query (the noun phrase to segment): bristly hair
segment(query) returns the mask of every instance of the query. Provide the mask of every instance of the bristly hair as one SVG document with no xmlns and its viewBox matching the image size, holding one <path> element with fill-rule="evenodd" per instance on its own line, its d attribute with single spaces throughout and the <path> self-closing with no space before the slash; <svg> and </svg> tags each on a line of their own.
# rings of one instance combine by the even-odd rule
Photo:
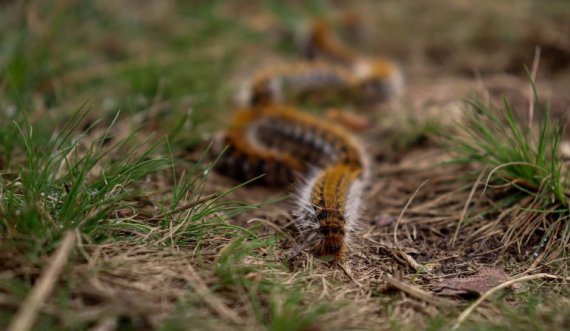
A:
<svg viewBox="0 0 570 331">
<path fill-rule="evenodd" d="M 325 122 L 290 107 L 273 105 L 262 107 L 248 108 L 237 113 L 224 137 L 229 151 L 221 158 L 220 169 L 229 175 L 242 180 L 247 180 L 265 173 L 265 183 L 285 185 L 292 182 L 297 182 L 295 215 L 298 228 L 305 246 L 310 248 L 317 255 L 331 255 L 338 259 L 342 258 L 350 245 L 351 235 L 357 228 L 362 191 L 369 175 L 367 157 L 361 144 L 350 134 L 341 127 Z M 296 180 L 301 175 L 310 173 L 306 180 Z"/>
<path fill-rule="evenodd" d="M 338 164 L 322 169 L 309 177 L 298 189 L 295 214 L 297 226 L 304 246 L 309 247 L 314 254 L 321 256 L 332 256 L 336 259 L 342 259 L 346 251 L 351 247 L 352 235 L 358 228 L 359 223 L 361 198 L 364 184 L 360 176 L 361 170 L 354 167 Z"/>
</svg>

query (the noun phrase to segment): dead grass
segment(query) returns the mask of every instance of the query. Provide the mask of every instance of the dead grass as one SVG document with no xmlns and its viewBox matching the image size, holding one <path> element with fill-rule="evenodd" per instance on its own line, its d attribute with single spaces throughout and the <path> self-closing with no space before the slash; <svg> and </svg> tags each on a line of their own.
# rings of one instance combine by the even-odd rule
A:
<svg viewBox="0 0 570 331">
<path fill-rule="evenodd" d="M 0 105 L 5 109 L 21 103 L 30 109 L 30 120 L 48 128 L 64 122 L 62 115 L 88 98 L 96 108 L 88 122 L 104 121 L 84 136 L 82 152 L 104 134 L 118 107 L 126 108 L 113 127 L 109 143 L 121 141 L 137 130 L 141 136 L 169 134 L 169 143 L 156 152 L 173 163 L 132 183 L 132 193 L 109 211 L 95 235 L 78 233 L 75 249 L 50 295 L 40 307 L 37 323 L 47 329 L 123 329 L 182 330 L 192 328 L 210 330 L 235 329 L 250 330 L 443 329 L 451 326 L 470 300 L 460 297 L 441 298 L 436 290 L 443 280 L 470 276 L 487 266 L 503 269 L 511 276 L 540 273 L 566 273 L 568 259 L 547 259 L 542 254 L 551 243 L 527 230 L 545 224 L 546 215 L 533 212 L 537 202 L 506 187 L 486 188 L 475 184 L 484 167 L 474 164 L 449 164 L 452 157 L 436 138 L 463 119 L 461 98 L 481 95 L 496 104 L 504 93 L 514 105 L 528 105 L 528 86 L 517 67 L 534 49 L 534 39 L 549 48 L 541 57 L 549 67 L 539 74 L 538 87 L 560 112 L 556 116 L 565 121 L 567 69 L 559 54 L 568 54 L 567 41 L 555 42 L 567 27 L 558 6 L 541 6 L 537 15 L 535 1 L 474 7 L 454 2 L 448 15 L 421 2 L 394 4 L 359 3 L 368 36 L 364 43 L 369 51 L 380 50 L 401 59 L 409 77 L 407 93 L 398 101 L 362 112 L 372 127 L 361 135 L 374 161 L 374 177 L 367 195 L 365 227 L 355 248 L 341 267 L 304 253 L 290 259 L 294 248 L 287 190 L 273 190 L 252 184 L 224 194 L 239 183 L 211 171 L 202 160 L 208 140 L 220 125 L 207 117 L 224 118 L 231 89 L 227 83 L 233 71 L 250 73 L 263 53 L 269 58 L 296 57 L 281 26 L 285 18 L 294 23 L 309 12 L 328 11 L 328 6 L 284 12 L 285 17 L 275 18 L 275 7 L 224 4 L 201 7 L 189 18 L 180 12 L 193 10 L 168 1 L 146 6 L 104 2 L 82 8 L 112 21 L 108 28 L 97 23 L 90 29 L 81 29 L 77 19 L 70 20 L 79 28 L 44 35 L 41 28 L 74 6 L 73 2 L 55 2 L 47 9 L 33 2 L 25 11 L 32 36 L 43 42 L 22 49 L 21 76 L 30 79 L 0 82 Z M 568 327 L 567 283 L 539 281 L 499 293 L 480 305 L 461 327 L 468 330 L 546 325 L 561 328 Z M 35 237 L 12 231 L 0 235 L 0 325 L 7 325 L 40 278 L 58 241 L 36 244 Z M 20 143 L 0 139 L 1 196 L 22 181 L 17 166 L 26 159 Z M 74 41 L 85 36 L 92 48 L 73 47 L 68 54 L 59 46 L 67 44 L 58 33 Z M 442 37 L 436 40 L 415 33 L 406 17 L 420 17 L 418 29 Z M 139 31 L 131 31 L 132 14 L 145 22 Z M 125 148 L 109 154 L 110 160 L 122 159 Z M 10 126 L 1 126 L 2 138 L 10 136 Z M 489 20 L 506 28 L 498 35 Z M 46 56 L 51 66 L 35 67 Z M 529 29 L 510 29 L 525 21 Z M 460 20 L 462 29 L 448 29 Z M 517 233 L 515 223 L 527 224 Z M 51 10 L 54 16 L 36 15 Z M 7 220 L 0 209 L 1 224 Z M 119 7 L 133 8 L 134 14 Z"/>
</svg>

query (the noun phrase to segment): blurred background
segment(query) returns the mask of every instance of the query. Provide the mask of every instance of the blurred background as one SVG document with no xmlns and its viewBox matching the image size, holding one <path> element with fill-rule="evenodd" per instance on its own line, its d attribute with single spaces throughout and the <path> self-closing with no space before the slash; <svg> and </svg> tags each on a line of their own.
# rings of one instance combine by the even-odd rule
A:
<svg viewBox="0 0 570 331">
<path fill-rule="evenodd" d="M 264 63 L 276 58 L 287 60 L 300 57 L 295 40 L 309 21 L 326 18 L 342 36 L 344 17 L 351 17 L 355 33 L 346 37 L 347 43 L 363 52 L 389 57 L 402 64 L 408 85 L 421 87 L 444 80 L 442 89 L 453 89 L 457 81 L 445 82 L 444 77 L 473 80 L 500 75 L 500 82 L 487 89 L 507 94 L 518 88 L 511 77 L 525 78 L 524 65 L 531 66 L 537 46 L 541 51 L 538 82 L 548 84 L 547 93 L 560 112 L 568 107 L 567 90 L 570 84 L 570 5 L 566 0 L 540 1 L 529 0 L 492 2 L 454 1 L 401 1 L 397 2 L 363 1 L 254 1 L 245 3 L 237 1 L 86 1 L 70 0 L 48 1 L 0 1 L 0 114 L 3 124 L 16 118 L 25 110 L 32 122 L 51 127 L 81 107 L 92 108 L 90 115 L 95 118 L 113 117 L 118 109 L 124 117 L 144 110 L 153 120 L 154 129 L 189 147 L 211 135 L 217 128 L 219 115 L 231 110 L 230 100 L 238 85 Z"/>
</svg>

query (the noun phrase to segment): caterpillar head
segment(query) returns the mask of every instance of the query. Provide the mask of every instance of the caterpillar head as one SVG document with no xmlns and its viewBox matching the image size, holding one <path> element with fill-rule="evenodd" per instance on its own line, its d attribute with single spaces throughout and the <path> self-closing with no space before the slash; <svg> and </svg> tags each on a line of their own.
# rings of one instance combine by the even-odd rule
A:
<svg viewBox="0 0 570 331">
<path fill-rule="evenodd" d="M 321 226 L 319 229 L 321 239 L 315 247 L 315 254 L 321 256 L 334 256 L 335 258 L 339 258 L 343 256 L 345 249 L 345 231 L 343 227 L 337 226 Z M 339 223 L 339 220 L 329 220 L 335 223 Z"/>
<path fill-rule="evenodd" d="M 322 209 L 317 211 L 315 218 L 319 225 L 317 232 L 318 239 L 316 245 L 314 246 L 315 254 L 322 256 L 333 256 L 337 258 L 341 257 L 345 251 L 346 239 L 346 221 L 343 213 L 336 209 Z"/>
<path fill-rule="evenodd" d="M 347 248 L 347 235 L 344 223 L 344 217 L 337 213 L 332 213 L 328 211 L 315 209 L 313 205 L 304 203 L 308 200 L 300 200 L 299 207 L 296 211 L 296 222 L 303 241 L 305 241 L 305 247 L 309 247 L 313 254 L 317 256 L 332 256 L 336 259 L 342 258 Z M 303 194 L 303 189 L 298 196 L 300 199 L 311 197 L 307 194 Z"/>
<path fill-rule="evenodd" d="M 355 63 L 353 70 L 357 80 L 356 92 L 363 100 L 376 102 L 385 101 L 401 93 L 403 89 L 403 76 L 399 67 L 393 62 L 382 59 L 374 60 L 362 60 Z"/>
</svg>

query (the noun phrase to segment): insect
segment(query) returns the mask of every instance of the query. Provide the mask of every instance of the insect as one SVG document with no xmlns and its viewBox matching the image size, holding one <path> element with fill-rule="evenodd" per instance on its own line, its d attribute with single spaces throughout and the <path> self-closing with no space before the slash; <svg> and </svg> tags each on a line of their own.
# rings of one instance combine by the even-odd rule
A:
<svg viewBox="0 0 570 331">
<path fill-rule="evenodd" d="M 305 243 L 316 255 L 323 256 L 331 255 L 338 259 L 342 257 L 351 242 L 351 234 L 358 228 L 361 197 L 364 186 L 361 169 L 357 167 L 340 163 L 329 166 L 316 173 L 299 189 L 299 195 L 297 199 L 297 209 L 296 213 L 297 225 Z"/>
<path fill-rule="evenodd" d="M 356 86 L 353 90 L 358 100 L 369 102 L 380 102 L 388 100 L 399 94 L 403 91 L 404 83 L 403 75 L 399 66 L 393 62 L 389 60 L 381 58 L 363 58 L 355 61 L 352 65 L 352 72 L 355 76 Z"/>
<path fill-rule="evenodd" d="M 228 146 L 219 163 L 218 170 L 243 181 L 262 175 L 261 180 L 269 185 L 286 186 L 295 183 L 295 208 L 293 212 L 302 242 L 302 248 L 308 248 L 317 256 L 329 255 L 340 261 L 351 246 L 354 231 L 358 228 L 361 200 L 369 178 L 369 161 L 361 143 L 342 127 L 285 105 L 314 97 L 319 101 L 329 98 L 357 103 L 370 101 L 375 102 L 387 100 L 402 91 L 403 81 L 400 67 L 392 61 L 382 58 L 362 56 L 346 46 L 332 35 L 328 26 L 317 22 L 312 28 L 306 42 L 306 53 L 310 61 L 273 66 L 259 71 L 242 91 L 240 100 L 243 108 L 236 113 L 225 133 L 220 140 L 219 146 Z"/>
<path fill-rule="evenodd" d="M 353 81 L 356 82 L 352 89 L 354 98 L 361 101 L 374 102 L 378 102 L 385 101 L 399 94 L 403 89 L 403 75 L 399 66 L 394 62 L 384 58 L 363 56 L 345 45 L 332 33 L 330 25 L 321 20 L 316 20 L 311 26 L 308 32 L 302 47 L 305 57 L 311 60 L 327 60 L 341 66 L 348 68 L 353 77 Z"/>
<path fill-rule="evenodd" d="M 357 56 L 354 51 L 343 44 L 336 36 L 331 33 L 331 28 L 328 22 L 321 20 L 316 20 L 310 24 L 309 28 L 301 42 L 301 52 L 308 59 L 313 60 L 323 58 L 343 64 L 351 63 Z"/>
<path fill-rule="evenodd" d="M 331 63 L 317 62 L 304 62 L 285 64 L 262 70 L 255 75 L 252 81 L 243 88 L 238 98 L 239 102 L 242 106 L 256 106 L 307 100 L 316 100 L 320 103 L 328 103 L 336 101 L 369 102 L 379 102 L 387 100 L 400 93 L 403 87 L 403 76 L 398 66 L 389 60 L 381 59 L 368 59 L 363 58 L 347 67 Z"/>
<path fill-rule="evenodd" d="M 279 105 L 273 105 L 264 107 L 253 107 L 238 111 L 221 141 L 229 148 L 220 161 L 219 170 L 238 179 L 245 180 L 264 174 L 262 178 L 266 184 L 283 186 L 292 182 L 298 182 L 296 219 L 299 231 L 305 243 L 316 255 L 331 255 L 338 259 L 341 258 L 346 249 L 350 235 L 356 227 L 363 183 L 367 175 L 368 162 L 360 143 L 342 128 L 290 107 Z M 302 180 L 303 176 L 309 180 Z"/>
<path fill-rule="evenodd" d="M 342 67 L 322 62 L 298 62 L 296 63 L 283 64 L 263 69 L 256 74 L 250 83 L 246 84 L 238 97 L 239 103 L 243 106 L 255 106 L 286 102 L 292 100 L 300 100 L 310 98 L 323 100 L 344 99 L 350 99 L 351 89 L 356 85 L 355 77 L 350 71 Z"/>
</svg>

